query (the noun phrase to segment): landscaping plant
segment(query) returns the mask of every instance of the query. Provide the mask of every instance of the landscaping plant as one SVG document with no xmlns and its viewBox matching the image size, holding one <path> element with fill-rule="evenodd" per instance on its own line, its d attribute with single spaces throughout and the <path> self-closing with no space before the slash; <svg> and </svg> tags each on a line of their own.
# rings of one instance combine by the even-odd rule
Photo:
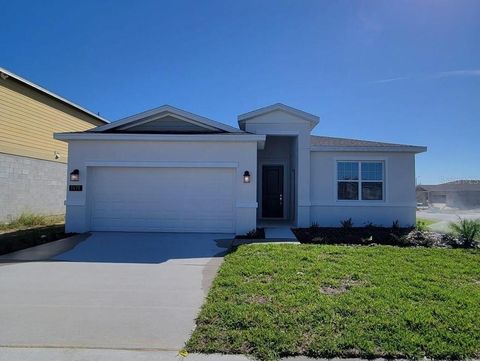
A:
<svg viewBox="0 0 480 361">
<path fill-rule="evenodd" d="M 341 223 L 342 228 L 344 228 L 348 229 L 353 227 L 353 223 L 352 218 L 350 218 L 340 221 L 340 225 Z"/>
<path fill-rule="evenodd" d="M 395 231 L 401 229 L 400 224 L 398 220 L 395 220 L 392 224 L 392 231 Z"/>
<path fill-rule="evenodd" d="M 310 231 L 314 232 L 320 229 L 320 226 L 318 222 L 312 222 L 311 226 L 310 227 Z"/>
<path fill-rule="evenodd" d="M 251 230 L 245 234 L 243 235 L 238 235 L 234 238 L 239 239 L 265 239 L 265 233 L 263 228 L 257 228 Z"/>
<path fill-rule="evenodd" d="M 416 223 L 416 227 L 417 231 L 423 231 L 423 232 L 428 230 L 428 226 L 427 223 L 423 220 L 417 220 Z"/>
<path fill-rule="evenodd" d="M 12 219 L 6 223 L 0 224 L 0 231 L 5 231 L 19 229 L 24 229 L 41 226 L 51 225 L 63 223 L 64 217 L 60 215 L 58 216 L 49 216 L 25 212 L 18 217 Z"/>
<path fill-rule="evenodd" d="M 462 246 L 466 248 L 471 248 L 476 246 L 478 238 L 480 240 L 480 220 L 460 219 L 458 223 L 450 223 L 450 228 L 453 232 L 453 233 L 457 235 Z"/>
</svg>

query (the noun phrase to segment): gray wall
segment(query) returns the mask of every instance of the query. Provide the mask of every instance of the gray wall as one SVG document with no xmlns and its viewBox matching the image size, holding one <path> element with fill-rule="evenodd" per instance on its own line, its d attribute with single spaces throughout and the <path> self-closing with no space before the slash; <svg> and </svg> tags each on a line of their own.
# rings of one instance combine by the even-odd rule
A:
<svg viewBox="0 0 480 361">
<path fill-rule="evenodd" d="M 355 226 L 362 226 L 371 222 L 376 225 L 391 226 L 394 221 L 398 220 L 401 226 L 410 226 L 415 224 L 416 216 L 415 169 L 415 157 L 413 153 L 401 153 L 387 152 L 383 153 L 365 152 L 317 152 L 313 151 L 311 157 L 311 222 L 317 222 L 322 226 L 338 227 L 341 221 L 351 217 Z M 352 160 L 357 161 L 382 160 L 385 165 L 385 195 L 383 201 L 338 201 L 336 194 L 336 164 L 337 160 Z"/>
<path fill-rule="evenodd" d="M 66 164 L 12 155 L 0 153 L 0 222 L 7 221 L 18 216 L 23 212 L 29 212 L 49 215 L 66 213 L 64 204 L 66 189 L 66 173 L 67 169 Z"/>
</svg>

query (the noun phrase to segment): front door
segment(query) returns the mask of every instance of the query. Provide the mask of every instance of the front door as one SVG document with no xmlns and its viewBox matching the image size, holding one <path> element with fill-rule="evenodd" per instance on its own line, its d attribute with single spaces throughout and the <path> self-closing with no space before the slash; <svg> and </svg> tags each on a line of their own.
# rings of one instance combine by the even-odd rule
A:
<svg viewBox="0 0 480 361">
<path fill-rule="evenodd" d="M 283 199 L 284 167 L 281 165 L 264 165 L 262 168 L 262 217 L 267 218 L 283 218 L 284 214 L 283 209 Z"/>
</svg>

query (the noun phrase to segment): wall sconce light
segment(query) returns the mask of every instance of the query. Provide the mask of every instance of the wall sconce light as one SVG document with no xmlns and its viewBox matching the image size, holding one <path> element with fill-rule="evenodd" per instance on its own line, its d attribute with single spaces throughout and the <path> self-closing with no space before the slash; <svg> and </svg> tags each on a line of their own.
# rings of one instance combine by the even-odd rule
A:
<svg viewBox="0 0 480 361">
<path fill-rule="evenodd" d="M 245 171 L 243 175 L 243 182 L 246 183 L 250 183 L 251 179 L 249 171 Z"/>
<path fill-rule="evenodd" d="M 70 174 L 70 181 L 76 182 L 79 181 L 79 171 L 80 170 L 77 169 L 73 170 Z"/>
</svg>

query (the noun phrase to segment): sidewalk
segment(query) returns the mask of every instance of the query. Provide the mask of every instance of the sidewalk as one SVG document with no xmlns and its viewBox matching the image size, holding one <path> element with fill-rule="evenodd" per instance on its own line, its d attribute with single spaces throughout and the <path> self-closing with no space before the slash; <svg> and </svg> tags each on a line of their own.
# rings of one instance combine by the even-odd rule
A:
<svg viewBox="0 0 480 361">
<path fill-rule="evenodd" d="M 177 351 L 141 350 L 94 349 L 49 348 L 34 348 L 0 347 L 0 361 L 251 361 L 254 360 L 243 355 L 197 354 L 189 354 L 185 357 L 180 356 Z M 328 359 L 317 359 L 300 356 L 284 358 L 278 361 L 366 361 L 366 359 L 353 358 L 347 359 L 338 358 Z M 379 358 L 368 360 L 369 361 L 387 361 L 388 360 Z M 398 359 L 395 361 L 408 361 Z"/>
</svg>

